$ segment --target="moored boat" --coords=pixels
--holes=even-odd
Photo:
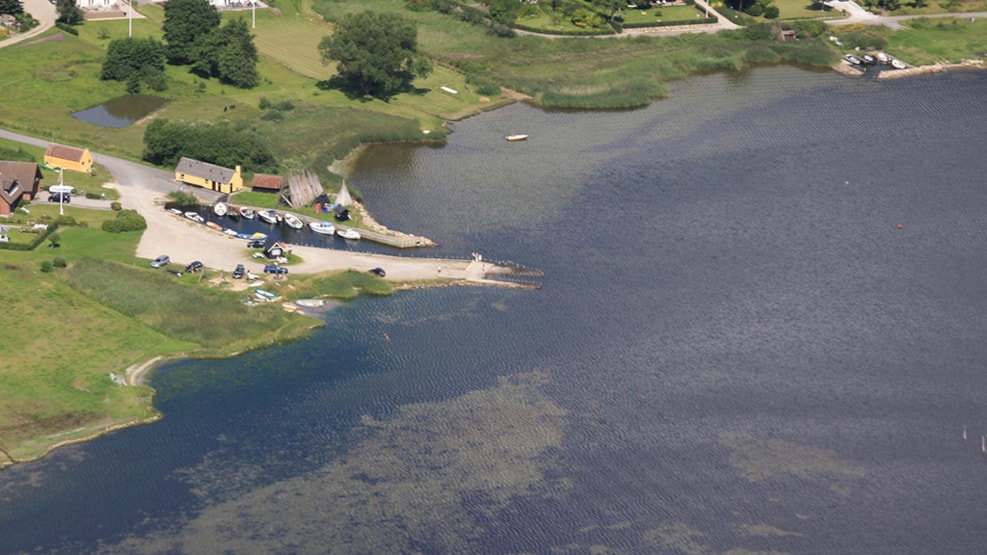
[[[202,223],[206,220],[196,212],[188,211],[183,214],[188,219],[194,221],[198,223]]]
[[[509,135],[504,138],[510,142],[514,142],[523,141],[527,139],[529,135],[523,134],[516,134],[512,135]]]
[[[226,228],[222,231],[226,234],[233,237],[237,237],[239,233],[235,230],[231,228]]]
[[[844,54],[844,59],[851,64],[856,66],[864,64],[862,60],[856,56],[852,54]]]
[[[326,221],[321,221],[317,222],[310,222],[309,225],[310,229],[315,233],[325,235],[331,235],[335,234],[336,229],[334,225],[330,222]]]
[[[261,210],[256,212],[257,218],[269,224],[275,224],[279,221],[279,217],[277,212],[271,208],[267,210]]]
[[[228,212],[228,208],[226,204],[221,202],[217,202],[213,207],[213,211],[215,215],[220,217],[225,216]]]
[[[217,231],[223,231],[223,227],[215,222],[211,221],[207,221],[209,222],[206,222],[206,226]]]
[[[891,66],[895,69],[904,69],[908,66],[905,63],[900,60],[896,58],[895,58],[891,60]]]
[[[325,300],[321,299],[298,299],[295,304],[302,307],[316,308],[321,307],[325,305]]]
[[[302,229],[304,226],[303,222],[297,217],[290,213],[284,213],[283,220],[288,227],[295,229]]]
[[[254,219],[255,215],[254,211],[248,207],[240,207],[239,212],[240,216],[246,219]]]
[[[358,240],[361,238],[361,234],[354,229],[348,228],[346,229],[337,229],[337,234],[345,239]]]
[[[176,208],[168,208],[167,211],[173,214],[181,216],[184,215],[182,211]]]

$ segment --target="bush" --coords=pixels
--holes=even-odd
[[[106,232],[115,233],[134,231],[142,231],[147,228],[146,220],[138,213],[134,210],[122,210],[117,213],[117,218],[114,220],[108,220],[104,222],[101,229]]]
[[[59,29],[74,36],[78,36],[79,33],[77,29],[70,25],[62,22],[57,22],[56,25]]]
[[[172,199],[179,207],[183,208],[197,205],[199,202],[197,198],[194,194],[186,193],[182,191],[174,191],[167,194],[168,198]]]
[[[765,7],[763,16],[767,19],[776,19],[780,16],[780,11],[778,7],[773,5]]]
[[[41,272],[45,273],[49,273],[51,272],[53,268],[53,263],[50,261],[46,260],[41,262],[40,267]]]
[[[57,268],[64,268],[68,265],[64,257],[55,257],[53,260],[53,266]]]
[[[120,202],[116,201],[112,201],[114,202],[111,202],[111,210],[116,211],[118,211],[122,210],[122,206]]]

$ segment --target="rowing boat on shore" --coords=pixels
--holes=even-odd
[[[523,141],[527,139],[529,135],[523,134],[515,134],[513,135],[508,135],[505,139],[510,142],[514,142]]]

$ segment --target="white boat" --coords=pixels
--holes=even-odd
[[[863,61],[855,55],[851,54],[844,55],[844,59],[853,65],[857,66],[862,65]]]
[[[296,301],[296,305],[303,307],[316,308],[321,307],[325,305],[325,300],[321,299],[300,299]]]
[[[53,185],[49,187],[49,192],[53,194],[63,193],[66,194],[75,194],[74,186],[64,185]]]
[[[295,215],[288,213],[284,213],[283,219],[286,225],[294,229],[302,229],[304,226],[303,222],[297,217]]]
[[[270,209],[268,210],[261,210],[256,213],[258,218],[266,223],[271,224],[276,224],[279,220],[279,216],[275,210]]]
[[[231,228],[226,228],[222,231],[226,234],[233,237],[237,237],[239,233],[235,230]]]
[[[358,240],[362,237],[355,229],[349,228],[347,229],[337,229],[337,234],[345,239]]]
[[[254,219],[255,213],[251,208],[247,207],[240,207],[239,212],[240,216],[246,219]]]
[[[188,211],[183,214],[186,218],[198,223],[202,223],[206,220],[196,212]]]
[[[217,202],[213,207],[213,211],[215,215],[221,217],[226,215],[228,211],[227,205],[221,202]]]
[[[331,235],[335,234],[336,229],[334,225],[330,222],[326,221],[321,221],[317,222],[310,222],[309,225],[310,228],[314,233],[326,235]]]
[[[510,142],[525,141],[528,137],[528,135],[524,134],[515,134],[513,135],[509,135],[505,137],[506,140]]]
[[[904,69],[908,66],[905,63],[900,60],[896,58],[895,58],[890,61],[892,67],[896,69]]]
[[[182,211],[176,208],[168,208],[167,211],[173,214],[181,216],[184,215]]]

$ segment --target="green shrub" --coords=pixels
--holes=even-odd
[[[53,264],[50,260],[46,260],[41,262],[40,267],[41,272],[45,273],[49,273],[53,270]]]
[[[103,223],[101,229],[106,232],[115,233],[134,231],[142,231],[147,228],[146,220],[139,213],[134,210],[120,210],[117,214],[116,220],[108,220]]]
[[[122,206],[120,202],[116,201],[112,201],[114,202],[111,202],[111,210],[116,211],[118,211],[122,210]]]
[[[764,10],[764,14],[763,14],[766,19],[777,19],[780,14],[780,10],[777,6],[769,5]]]
[[[197,205],[199,202],[195,195],[181,191],[174,191],[167,194],[167,196],[181,208],[188,207]]]
[[[53,260],[53,266],[57,268],[65,268],[67,265],[66,259],[63,257],[58,256],[60,257],[55,257]]]
[[[78,37],[79,31],[72,26],[68,24],[60,22],[56,22],[56,27],[65,32]]]

